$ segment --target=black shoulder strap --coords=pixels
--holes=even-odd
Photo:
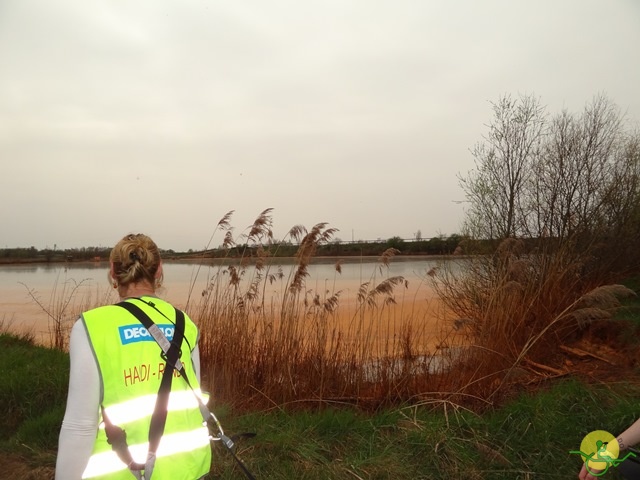
[[[152,474],[156,454],[166,423],[169,397],[173,376],[174,369],[185,371],[180,361],[181,353],[181,347],[184,337],[185,324],[184,313],[176,308],[176,322],[171,343],[144,311],[134,304],[124,301],[116,305],[126,309],[140,321],[162,348],[161,356],[166,362],[153,413],[151,417],[148,437],[149,443],[148,456],[153,459],[145,464],[141,464],[134,461],[128,447],[125,431],[120,427],[112,423],[106,414],[103,406],[102,411],[103,421],[108,442],[121,460],[126,464],[136,478],[141,478],[140,471],[149,469],[148,476]]]
[[[185,324],[184,313],[176,308],[176,321],[174,335],[170,343],[155,324],[141,308],[130,302],[124,301],[116,304],[126,309],[139,320],[162,349],[162,357],[166,362],[165,370],[163,376],[154,411],[151,420],[149,436],[150,452],[156,452],[166,421],[168,400],[171,387],[172,374],[174,369],[178,371],[193,392],[193,388],[180,360],[181,354],[181,346],[184,336]],[[204,404],[200,397],[196,395],[203,417],[208,425],[212,418],[219,432],[218,437],[229,451],[238,465],[249,480],[256,480],[234,451],[234,440],[225,435],[219,422],[215,416]],[[123,442],[126,453],[116,452],[126,462],[125,458],[131,458],[126,442],[126,434],[122,431],[124,439],[119,438],[121,450]],[[246,433],[241,436],[253,437],[255,433]],[[112,423],[110,429],[114,431]],[[108,422],[105,418],[105,427]],[[132,470],[139,465],[135,464]],[[113,448],[117,450],[114,443]]]
[[[151,418],[149,434],[149,452],[156,453],[160,440],[163,434],[167,416],[169,396],[172,382],[174,369],[180,371],[184,370],[180,361],[181,353],[181,347],[184,336],[185,324],[185,320],[183,312],[176,308],[176,320],[174,334],[167,349],[160,343],[163,351],[161,355],[166,362],[165,368],[156,400],[154,411]],[[155,332],[159,333],[166,342],[169,342],[151,319],[141,308],[134,304],[126,301],[116,304],[127,310],[139,320],[147,330],[157,341]]]

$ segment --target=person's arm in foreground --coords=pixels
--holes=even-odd
[[[92,452],[98,426],[100,395],[100,384],[98,368],[82,321],[77,321],[71,330],[69,350],[70,354],[70,370],[69,387],[66,410],[59,438],[58,453],[56,467],[56,480],[79,480],[87,464]]]
[[[620,457],[625,456],[621,454],[631,446],[640,443],[640,419],[638,419],[628,428],[620,434],[618,435],[617,439],[620,449]],[[583,465],[579,475],[579,480],[597,480],[601,476],[592,476],[587,470],[584,464]],[[593,471],[593,473],[600,473],[597,471]]]

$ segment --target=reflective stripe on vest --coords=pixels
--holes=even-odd
[[[135,461],[145,463],[148,449],[149,422],[154,409],[160,382],[165,364],[160,355],[160,348],[146,331],[131,329],[138,321],[123,308],[111,305],[98,308],[84,313],[83,319],[100,371],[102,386],[102,404],[110,421],[125,430],[130,451]],[[165,427],[156,456],[157,460],[152,480],[176,479],[193,480],[209,472],[211,450],[208,431],[203,422],[196,398],[184,380],[174,371]],[[93,452],[82,478],[130,480],[134,477],[107,442],[104,426],[101,422],[94,445]],[[194,346],[197,340],[197,328],[185,314],[185,328],[181,359],[188,377],[199,393],[197,380],[190,357],[189,345]],[[153,302],[168,318],[174,319],[175,311],[171,305],[157,298],[145,296],[145,300]],[[170,323],[157,312],[141,302],[135,301],[158,324]]]
[[[157,394],[154,394],[136,398],[114,405],[105,408],[106,414],[113,424],[125,428],[128,423],[148,417],[151,415],[155,407]],[[198,409],[199,405],[195,395],[191,390],[183,390],[185,391],[173,392],[169,395],[168,411],[177,411],[189,409]],[[104,423],[100,423],[100,428],[104,428]],[[200,395],[199,388],[195,393]]]
[[[163,435],[162,440],[156,455],[159,461],[164,457],[171,456],[178,453],[187,452],[203,447],[210,449],[207,427],[203,426],[191,432],[186,432]],[[127,466],[123,464],[113,450],[109,450],[104,452],[92,455],[82,477],[84,479],[92,478],[127,470]],[[136,462],[144,463],[147,456],[148,446],[148,442],[135,445],[130,445],[129,448],[133,457]],[[154,473],[153,478],[157,477]]]

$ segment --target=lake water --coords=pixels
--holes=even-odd
[[[0,270],[0,322],[11,325],[11,329],[33,331],[39,340],[46,342],[48,335],[48,317],[45,310],[58,311],[62,309],[75,315],[88,307],[117,302],[117,297],[108,280],[108,262],[77,264],[1,265]],[[309,276],[306,280],[306,289],[319,294],[341,290],[341,302],[354,302],[361,284],[368,282],[374,285],[391,276],[403,276],[408,282],[408,288],[397,288],[395,298],[398,303],[408,302],[419,303],[433,298],[434,294],[426,280],[428,271],[437,266],[441,260],[430,258],[410,258],[394,257],[387,268],[375,260],[363,259],[341,259],[341,273],[337,272],[335,262],[323,259],[309,266]],[[225,270],[224,266],[216,265],[165,261],[164,266],[164,284],[158,295],[182,308],[195,305],[207,283],[208,279]],[[282,269],[285,278],[272,284],[267,283],[265,297],[282,295],[288,278],[295,266],[283,260],[281,264],[270,264],[270,274]],[[244,279],[250,279],[255,271],[254,267],[247,267]],[[67,305],[62,301],[71,298]]]

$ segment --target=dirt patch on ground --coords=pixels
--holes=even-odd
[[[29,464],[25,459],[18,455],[3,453],[0,457],[0,477],[8,479],[33,480],[53,480],[55,475],[55,471],[53,467],[34,466]]]

